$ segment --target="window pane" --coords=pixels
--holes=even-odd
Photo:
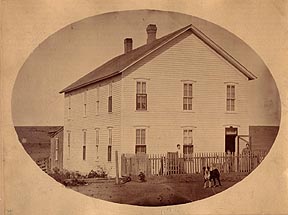
[[[108,146],[108,161],[111,161],[112,159],[112,146]]]
[[[235,99],[231,100],[231,106],[230,110],[233,111],[235,110],[235,100],[233,100]]]
[[[83,145],[86,145],[86,132],[84,132],[83,135]]]
[[[230,97],[230,85],[227,85],[227,99],[231,98]]]
[[[226,102],[226,110],[229,111],[230,111],[230,99],[227,99]]]
[[[96,130],[96,145],[99,145],[99,130]]]
[[[140,143],[140,137],[141,133],[140,135],[140,129],[136,129],[136,145],[139,145]]]
[[[143,110],[147,110],[147,99],[146,95],[143,95],[142,98],[142,108]]]
[[[140,102],[140,96],[138,95],[136,95],[136,110],[139,110],[141,106],[139,105],[141,105]]]
[[[192,97],[192,84],[189,84],[189,87],[188,96]]]
[[[141,144],[145,145],[145,129],[141,129]]]
[[[84,91],[83,98],[83,103],[86,104],[87,102],[87,91]]]
[[[140,93],[145,94],[146,94],[146,82],[142,82],[142,92]]]
[[[83,160],[86,160],[86,146],[84,144],[83,149]]]
[[[188,96],[187,93],[187,84],[184,84],[184,96]]]
[[[137,82],[136,91],[137,94],[140,94],[141,92],[141,82]]]
[[[68,139],[67,137],[68,141],[68,148],[70,145],[70,133],[68,133]]]
[[[112,96],[109,96],[108,101],[108,112],[112,112]]]
[[[231,98],[233,98],[234,100],[235,96],[235,86],[231,86]]]
[[[135,147],[135,151],[136,155],[138,153],[146,153],[146,146],[144,145],[136,145]]]

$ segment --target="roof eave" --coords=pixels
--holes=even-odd
[[[85,87],[89,85],[94,84],[100,81],[102,81],[109,78],[113,77],[121,73],[121,70],[120,72],[118,71],[116,72],[115,72],[109,75],[96,79],[81,85],[70,88],[68,87],[59,92],[60,94],[62,93],[66,93],[71,92],[75,90],[79,89],[83,87]]]
[[[256,76],[251,72],[243,65],[237,60],[222,48],[213,41],[201,31],[193,25],[191,23],[191,29],[194,34],[206,44],[221,56],[237,69],[244,75],[249,79],[247,80],[252,80],[257,79],[257,76]]]

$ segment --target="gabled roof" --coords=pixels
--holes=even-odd
[[[190,30],[200,39],[220,55],[250,80],[257,78],[252,73],[234,58],[222,48],[214,42],[207,36],[197,28],[191,24],[160,38],[150,43],[141,46],[126,53],[120,55],[110,60],[86,75],[76,81],[61,91],[60,93],[72,91],[86,86],[108,78],[112,77],[124,71],[124,70],[148,55],[187,31]]]

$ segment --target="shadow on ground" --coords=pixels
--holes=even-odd
[[[222,186],[203,189],[203,179],[201,174],[186,175],[158,176],[147,178],[147,182],[132,181],[124,184],[116,185],[114,181],[103,181],[82,186],[72,187],[71,188],[76,191],[95,198],[117,203],[144,206],[161,206],[183,204],[196,201],[202,199],[212,196],[223,191],[237,183],[247,176],[247,174],[239,173],[232,173],[228,174],[223,174],[221,178]]]

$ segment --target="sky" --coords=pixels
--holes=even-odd
[[[195,17],[178,13],[141,10],[136,11],[130,11],[109,13],[87,18],[71,24],[56,32],[43,41],[30,55],[25,62],[19,72],[16,80],[14,86],[12,98],[12,115],[15,126],[64,125],[64,95],[58,93],[63,89],[78,79],[96,68],[112,58],[123,53],[123,42],[126,37],[133,37],[133,49],[146,43],[146,28],[148,24],[152,23],[157,25],[157,38],[172,32],[189,24],[193,24],[229,53],[254,74],[259,78],[249,82],[249,99],[248,108],[250,121],[250,125],[279,125],[280,119],[280,101],[277,87],[271,74],[265,64],[253,50],[244,42],[233,34],[217,25]]]

